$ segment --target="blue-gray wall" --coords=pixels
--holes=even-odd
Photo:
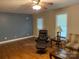
[[[16,38],[24,37],[32,35],[33,27],[33,19],[32,15],[24,14],[19,14],[5,13],[0,13],[0,41],[10,40]]]

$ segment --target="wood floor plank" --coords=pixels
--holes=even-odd
[[[0,59],[49,59],[49,54],[47,53],[43,55],[38,54],[36,53],[35,42],[34,38],[30,38],[32,39],[27,39],[19,41],[6,44],[0,45]]]

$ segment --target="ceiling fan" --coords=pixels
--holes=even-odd
[[[50,2],[46,1],[48,2],[41,0],[33,0],[33,5],[34,3],[33,8],[35,10],[40,10],[42,8],[43,9],[47,9],[49,5],[50,6],[53,5],[53,2]]]

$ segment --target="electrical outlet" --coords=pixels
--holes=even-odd
[[[30,17],[26,17],[26,20],[30,19],[28,18]]]
[[[16,38],[18,36],[13,36]]]
[[[4,37],[4,39],[7,39],[7,37]]]
[[[26,34],[29,35],[31,34]]]

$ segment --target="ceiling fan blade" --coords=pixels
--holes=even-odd
[[[53,5],[53,3],[52,3],[48,3],[46,4]]]
[[[53,5],[53,3],[51,2],[42,2],[42,4]]]

